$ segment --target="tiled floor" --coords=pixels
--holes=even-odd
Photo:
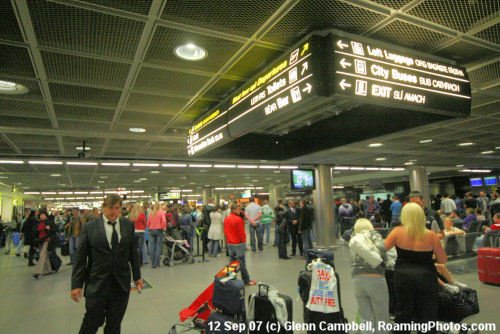
[[[71,267],[64,265],[59,273],[41,278],[37,281],[32,279],[32,269],[27,266],[27,260],[12,255],[4,255],[2,249],[0,255],[0,333],[35,333],[39,334],[70,333],[77,333],[84,313],[84,302],[75,303],[69,299]],[[227,263],[227,258],[223,256],[218,258],[210,258],[210,262],[178,265],[171,268],[164,266],[154,269],[147,265],[142,269],[143,277],[151,283],[152,289],[144,290],[142,294],[132,293],[126,315],[122,325],[122,332],[126,334],[141,333],[167,333],[169,328],[177,321],[179,310],[189,305],[194,299],[211,281],[215,273]],[[294,321],[302,321],[302,304],[297,297],[297,275],[304,266],[304,259],[297,257],[288,261],[277,260],[277,249],[266,245],[264,251],[254,254],[250,252],[247,255],[248,268],[252,278],[273,285],[283,293],[292,297],[294,301]],[[481,310],[480,314],[469,318],[467,322],[496,322],[500,333],[500,321],[498,315],[500,295],[500,287],[483,284],[478,281],[474,259],[456,261],[450,264],[455,273],[456,278],[478,291]],[[349,320],[354,320],[357,308],[352,289],[350,270],[349,250],[347,246],[340,246],[335,252],[335,261],[341,280],[342,304]],[[247,295],[256,291],[256,287],[250,287],[246,290]],[[62,261],[69,262],[66,256]]]

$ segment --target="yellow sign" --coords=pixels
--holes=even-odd
[[[190,135],[194,133],[202,127],[214,119],[220,114],[220,110],[218,109],[202,120],[193,126],[192,127],[189,131],[189,133]]]

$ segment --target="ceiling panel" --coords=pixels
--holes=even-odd
[[[30,11],[34,29],[39,45],[44,46],[105,56],[128,59],[133,59],[145,23],[119,17],[50,2],[43,0],[27,1]]]
[[[286,1],[283,0],[264,1],[256,0],[237,1],[227,0],[209,1],[187,0],[169,0],[162,15],[162,19],[169,20],[213,30],[222,31],[239,35],[249,37]]]
[[[163,96],[154,95],[137,93],[132,93],[129,98],[126,106],[126,110],[132,110],[144,112],[149,112],[158,113],[164,115],[172,115],[178,112],[189,100],[187,99]]]
[[[136,111],[130,111],[128,110],[123,112],[121,116],[120,121],[128,124],[137,124],[137,125],[150,123],[158,125],[166,124],[172,118],[168,116],[142,112]]]
[[[499,113],[500,111],[500,99],[497,98],[497,102],[491,103],[489,103],[473,109],[473,113],[476,115],[482,115],[484,116]]]
[[[31,77],[35,77],[35,73],[32,64],[28,49],[26,48],[0,44],[1,48],[0,57],[0,73],[11,75]]]
[[[462,32],[466,32],[473,27],[475,23],[487,17],[496,13],[500,10],[500,2],[496,1],[486,0],[426,0],[410,10],[409,13],[418,17],[437,23]],[[448,15],[452,13],[455,15]]]
[[[475,34],[475,36],[491,42],[496,44],[500,44],[500,23],[496,23],[498,24],[493,25],[490,27]]]
[[[204,95],[204,97],[214,99],[219,99],[221,100],[228,96],[245,82],[233,80],[230,79],[220,78],[216,83],[212,85],[208,91]]]
[[[428,29],[398,20],[394,20],[389,24],[371,35],[370,37],[410,48],[427,52],[437,46],[442,44],[444,42],[451,40],[451,37]],[[406,38],[401,38],[402,34]]]
[[[266,66],[273,62],[273,60],[282,55],[284,55],[282,51],[256,46],[254,46],[230,69],[225,73],[228,75],[236,76],[245,78],[249,78],[254,76]]]
[[[399,9],[405,5],[406,5],[412,1],[413,0],[374,0],[374,2],[390,7],[394,9]]]
[[[88,107],[83,107],[75,106],[60,104],[55,104],[54,107],[56,115],[58,119],[67,120],[82,121],[101,121],[108,122],[112,121],[114,113],[114,109],[107,109]]]
[[[44,102],[37,102],[17,100],[0,99],[0,116],[14,116],[27,117],[44,118],[48,117]]]
[[[50,88],[54,102],[65,103],[82,104],[95,106],[116,107],[122,93],[119,91],[78,86],[49,83]]]
[[[475,70],[468,72],[469,79],[473,88],[480,87],[487,83],[496,81],[498,84],[498,80],[500,77],[500,61],[492,63]]]
[[[74,56],[42,51],[42,56],[47,72],[47,76],[49,80],[55,80],[93,85],[105,86],[123,88],[130,69],[130,64],[119,63],[91,58]]]
[[[151,91],[151,93],[174,93],[189,96],[194,95],[205,83],[209,81],[210,77],[173,71],[155,69],[157,68],[142,67],[140,71],[134,87],[137,90],[143,90]]]
[[[446,58],[455,60],[461,64],[465,64],[470,62],[476,59],[481,59],[489,57],[493,55],[500,55],[500,53],[492,51],[491,49],[483,47],[462,40],[459,41],[445,48],[435,52],[438,55]]]
[[[0,17],[2,18],[0,21],[0,39],[22,42],[24,41],[21,33],[10,1],[0,1]]]
[[[112,0],[82,0],[82,1],[113,8],[125,11],[132,12],[144,15],[148,15],[151,4],[153,0],[118,0],[120,1]]]
[[[90,130],[96,132],[105,132],[109,131],[111,123],[107,122],[98,122],[76,121],[72,121],[61,120],[59,123],[59,128],[62,130],[70,130],[83,131]],[[89,133],[89,138],[93,138],[92,137]]]
[[[291,9],[285,17],[281,20],[262,38],[267,41],[290,46],[292,45],[309,32],[316,30],[330,29],[334,28],[355,33],[361,33],[367,30],[375,24],[382,20],[387,16],[373,12],[336,0],[303,0]]]
[[[156,30],[147,54],[145,58],[145,62],[150,63],[177,67],[187,69],[194,69],[206,71],[217,72],[236,52],[242,45],[241,43],[226,40],[211,36],[198,34],[159,26]],[[193,43],[204,48],[207,52],[207,56],[202,60],[195,62],[191,62],[177,57],[174,52],[175,47],[188,43]]]
[[[52,128],[51,123],[49,119],[33,118],[28,117],[8,116],[3,116],[1,120],[1,125],[9,127],[19,127],[40,128],[44,128],[48,129]]]

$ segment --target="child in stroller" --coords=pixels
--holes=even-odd
[[[181,231],[174,227],[172,228],[168,228],[165,235],[164,246],[164,251],[163,253],[165,256],[163,260],[163,264],[168,266],[172,266],[176,263],[195,263],[194,258],[192,252],[192,247],[187,240],[183,239]]]

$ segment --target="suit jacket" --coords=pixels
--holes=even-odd
[[[300,209],[301,208],[295,207],[295,214],[289,207],[285,214],[285,218],[287,223],[288,230],[292,233],[298,233],[299,227],[299,222],[295,225],[292,224],[292,221],[295,220],[300,221],[300,217],[301,213],[300,214]]]
[[[104,225],[104,221],[102,216],[95,220],[84,224],[80,237],[76,257],[76,261],[73,269],[72,278],[72,289],[81,288],[85,285],[85,297],[100,295],[104,294],[109,290],[109,286],[111,275],[114,275],[124,292],[130,292],[131,274],[131,270],[133,275],[133,281],[141,279],[139,256],[137,249],[137,241],[134,236],[134,223],[124,218],[120,218],[120,232],[121,238],[117,249],[112,250],[107,240]]]

